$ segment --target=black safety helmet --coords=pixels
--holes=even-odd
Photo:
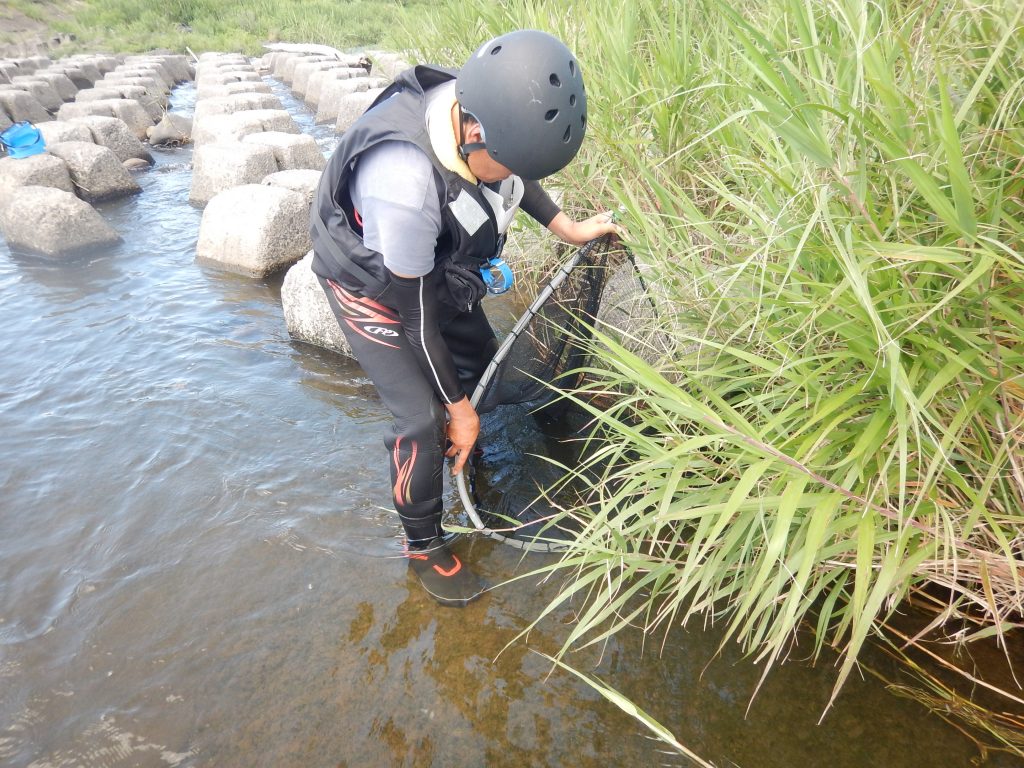
[[[484,143],[459,147],[465,153],[484,147],[492,158],[523,178],[534,180],[546,177],[565,167],[578,152],[586,131],[586,96],[579,64],[569,49],[555,37],[537,30],[521,30],[499,36],[482,45],[463,66],[457,78],[457,90],[460,107],[479,121],[485,136]]]

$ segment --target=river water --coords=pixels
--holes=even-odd
[[[0,457],[0,765],[40,768],[82,766],[683,766],[687,761],[662,749],[634,720],[539,655],[557,650],[573,617],[568,610],[554,612],[525,638],[520,635],[555,592],[535,576],[500,585],[549,561],[485,540],[462,540],[462,554],[496,588],[465,610],[438,609],[417,586],[401,556],[398,520],[388,507],[383,408],[357,364],[288,339],[280,306],[280,276],[258,281],[195,265],[194,253],[201,212],[188,205],[190,149],[156,150],[156,166],[138,175],[143,194],[99,209],[126,241],[110,251],[59,262],[13,253],[0,241]],[[664,649],[624,635],[567,661],[619,689],[672,730],[683,743],[720,766],[967,766],[976,752],[969,741],[915,704],[889,694],[872,678],[850,681],[835,709],[818,725],[834,677],[832,666],[791,662],[772,674],[747,713],[761,670],[729,648],[717,654],[719,635],[696,626],[674,632]],[[278,87],[289,108],[328,152],[335,140],[330,129],[312,128],[309,112]],[[188,114],[195,92],[191,85],[176,89],[171,107]]]

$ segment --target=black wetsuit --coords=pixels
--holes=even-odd
[[[442,166],[432,151],[425,127],[425,91],[455,77],[451,71],[421,66],[403,73],[346,133],[322,176],[313,208],[314,269],[353,352],[394,417],[391,434],[385,440],[389,453],[393,500],[411,544],[425,543],[441,534],[442,484],[446,426],[445,404],[454,403],[471,394],[497,347],[493,332],[479,302],[486,291],[477,269],[500,250],[501,239],[492,209],[479,188]],[[444,225],[435,247],[434,268],[428,275],[412,278],[398,277],[385,268],[382,256],[363,245],[359,213],[353,209],[347,185],[361,153],[385,141],[408,141],[421,149],[432,162]],[[528,182],[520,207],[546,226],[559,210],[536,182]],[[468,205],[473,223],[464,227]]]

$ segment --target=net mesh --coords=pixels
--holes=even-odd
[[[549,281],[508,334],[472,397],[481,418],[482,455],[469,470],[469,492],[463,497],[467,507],[491,532],[505,531],[496,537],[522,548],[542,550],[570,535],[559,520],[558,510],[544,494],[544,489],[552,487],[563,475],[557,464],[572,466],[585,422],[558,392],[577,386],[585,360],[589,327],[596,323],[603,292],[610,277],[624,261],[624,252],[605,238],[591,242],[574,253]]]
[[[604,287],[612,270],[623,262],[623,252],[605,237],[591,242],[579,250],[562,266],[511,332],[496,357],[496,361],[483,377],[474,398],[478,412],[488,412],[501,405],[518,404],[535,410],[548,405],[559,396],[555,389],[571,389],[577,382],[580,368],[586,361],[582,341],[587,338],[587,326],[595,323]]]

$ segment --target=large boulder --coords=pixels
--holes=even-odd
[[[301,54],[294,57],[288,58],[284,60],[279,74],[279,78],[290,86],[292,85],[296,69],[299,65],[328,60],[335,58],[317,54],[313,55]]]
[[[155,123],[141,104],[137,100],[116,98],[93,101],[84,101],[64,104],[57,113],[57,120],[71,120],[75,118],[96,115],[119,118],[124,121],[133,134],[141,140],[146,139],[146,130]]]
[[[56,111],[64,102],[53,86],[45,80],[39,78],[35,75],[13,77],[11,87],[23,90],[33,96],[45,110],[52,113]]]
[[[317,107],[321,98],[325,84],[336,80],[369,79],[365,69],[340,66],[330,68],[314,72],[309,79],[304,98],[306,104],[312,107]]]
[[[25,186],[34,186],[54,188],[73,193],[74,189],[66,163],[59,158],[48,153],[42,153],[28,157],[16,159],[8,157],[0,159],[0,190],[8,191]]]
[[[222,83],[208,81],[197,88],[196,98],[200,101],[212,98],[231,96],[239,94],[253,93],[272,94],[271,86],[264,82],[249,82],[245,81],[239,82],[235,81]]]
[[[37,78],[47,81],[51,85],[63,101],[71,101],[75,98],[78,88],[67,75],[61,72],[44,70],[36,73]]]
[[[348,67],[336,60],[323,60],[319,61],[306,61],[298,63],[295,68],[291,87],[294,94],[301,99],[306,97],[311,78],[315,73],[343,68],[347,73]]]
[[[242,138],[242,143],[264,145],[272,148],[279,170],[309,169],[319,171],[325,167],[326,161],[319,147],[313,137],[306,134],[296,134],[273,131],[249,134]]]
[[[191,142],[192,127],[193,123],[191,118],[168,112],[163,117],[158,124],[147,130],[147,136],[150,144],[156,146],[177,146]]]
[[[192,137],[194,145],[199,146],[213,142],[222,143],[232,141],[240,141],[243,136],[264,131],[275,131],[298,134],[300,130],[292,117],[286,110],[252,110],[226,115],[211,115],[200,121],[194,121]]]
[[[313,255],[311,250],[305,257],[288,269],[281,290],[281,299],[286,328],[293,339],[338,352],[349,357],[354,355],[344,335],[312,268]]]
[[[106,86],[102,85],[78,92],[74,101],[79,102],[119,99],[125,99],[137,101],[145,110],[150,119],[156,121],[160,119],[164,113],[166,105],[149,97],[145,89],[141,86],[121,85],[112,85]]]
[[[11,247],[52,256],[64,256],[87,250],[115,245],[121,239],[93,207],[69,192],[59,189],[26,185],[18,189],[16,194],[6,196],[0,195],[0,230]]]
[[[390,52],[374,51],[367,54],[372,63],[370,74],[374,76],[380,76],[385,78],[390,81],[394,79],[397,75],[411,66],[409,62],[400,54]]]
[[[315,120],[316,124],[329,123],[337,123],[342,101],[351,94],[377,88],[383,87],[384,83],[380,78],[361,77],[349,79],[327,80],[322,82]]]
[[[91,133],[92,142],[109,148],[122,163],[127,160],[134,159],[142,160],[149,164],[153,164],[153,157],[138,138],[131,132],[123,121],[117,118],[100,116],[90,116],[81,118],[76,118],[73,122],[85,125]]]
[[[278,170],[273,148],[267,145],[245,144],[238,142],[204,144],[195,148],[193,156],[193,171],[189,199],[192,204],[204,205],[225,190],[243,185],[257,184],[266,176]]]
[[[11,122],[17,122],[26,121],[37,124],[50,120],[51,116],[43,106],[28,92],[18,89],[6,89],[0,88],[0,112],[4,113]]]
[[[46,146],[67,141],[76,141],[95,142],[87,125],[76,121],[54,120],[37,125],[42,135]]]
[[[248,184],[224,191],[212,198],[204,210],[198,238],[196,257],[198,262],[215,265],[232,272],[254,277],[263,277],[297,261],[311,248],[309,232],[309,209],[302,195],[283,188],[257,184]]]
[[[214,115],[231,114],[245,111],[269,109],[279,110],[283,107],[275,95],[266,93],[253,93],[249,92],[205,99],[197,103],[194,110],[194,120],[200,122],[207,117]]]
[[[343,133],[364,113],[383,90],[381,87],[369,90],[353,93],[341,98],[339,106],[335,129],[336,133]]]
[[[269,175],[262,180],[262,184],[282,187],[302,194],[308,205],[311,205],[314,195],[322,174],[318,170],[300,169],[279,171]]]
[[[94,203],[128,196],[140,192],[141,188],[126,170],[119,159],[109,148],[92,143],[70,141],[55,144],[47,148],[50,153],[62,159],[67,165],[78,195],[84,200]]]

